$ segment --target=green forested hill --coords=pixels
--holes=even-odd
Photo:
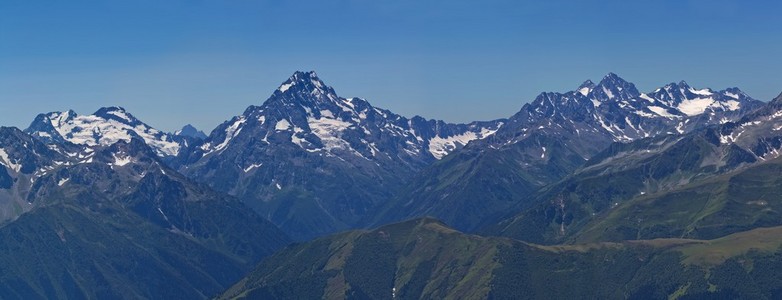
[[[558,246],[541,246],[504,238],[490,238],[460,233],[433,219],[418,219],[382,227],[369,231],[352,231],[289,247],[267,259],[250,274],[221,296],[225,299],[309,299],[325,297],[331,299],[623,299],[702,299],[729,298],[778,299],[782,294],[782,281],[774,270],[782,269],[782,227],[758,229],[711,240],[667,239]]]

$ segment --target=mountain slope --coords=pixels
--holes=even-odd
[[[170,234],[151,225],[137,216],[120,211],[111,218],[90,213],[81,208],[64,205],[54,205],[37,209],[0,230],[4,255],[0,256],[0,283],[0,296],[4,299],[46,299],[93,298],[134,299],[138,298],[177,299],[193,299],[206,298],[218,291],[234,277],[241,274],[242,267],[240,263],[228,260],[219,253],[203,247],[183,236]],[[141,225],[128,226],[134,222]]]
[[[709,238],[755,227],[776,225],[773,208],[781,199],[773,196],[778,188],[775,175],[778,169],[782,137],[782,96],[737,121],[702,129],[685,135],[672,135],[642,140],[628,144],[616,144],[597,155],[586,165],[564,180],[541,191],[533,196],[538,204],[503,221],[492,232],[536,242],[556,243],[577,236],[584,226],[592,227],[589,239],[647,238],[675,236]],[[595,232],[598,228],[606,232]]]
[[[757,108],[762,102],[752,99],[736,88],[715,92],[708,89],[697,90],[683,83],[670,84],[651,93],[640,93],[633,84],[624,80],[611,72],[597,84],[587,81],[574,91],[563,93],[542,93],[532,102],[527,104],[491,137],[475,141],[448,157],[424,169],[385,208],[374,224],[380,224],[420,216],[434,216],[461,230],[475,230],[495,221],[513,207],[518,209],[533,202],[529,196],[535,191],[568,175],[614,142],[628,142],[642,138],[681,132],[687,132],[709,125],[738,119]]]
[[[372,106],[365,100],[358,98],[341,98],[312,72],[296,72],[260,106],[249,106],[244,113],[217,127],[202,145],[189,154],[180,171],[192,178],[208,184],[219,191],[235,195],[296,238],[305,239],[330,232],[363,226],[368,215],[383,203],[417,171],[449,152],[461,147],[469,141],[489,136],[502,125],[502,120],[464,124],[453,124],[416,117],[409,119]]]
[[[288,237],[272,224],[255,214],[236,199],[216,193],[207,187],[196,184],[163,164],[152,149],[139,139],[133,138],[128,142],[122,141],[106,146],[83,148],[81,153],[65,156],[66,162],[39,170],[29,184],[17,188],[30,208],[17,219],[0,227],[4,250],[0,258],[0,296],[4,299],[69,298],[166,298],[189,299],[207,298],[224,289],[260,260],[289,242]],[[28,155],[35,156],[45,152],[28,147]]]
[[[289,247],[266,260],[250,274],[222,295],[223,299],[260,299],[318,298],[345,299],[366,298],[379,299],[482,298],[495,299],[563,299],[578,298],[601,299],[658,299],[662,298],[695,299],[722,297],[774,298],[782,294],[782,282],[773,275],[782,262],[779,250],[782,232],[780,227],[746,232],[710,241],[673,239],[562,246],[541,246],[508,239],[491,238],[462,234],[433,219],[420,219],[384,226],[375,230],[348,232]]]
[[[749,229],[782,225],[782,216],[779,212],[782,208],[782,179],[777,175],[782,174],[782,158],[683,186],[672,190],[643,196],[631,199],[588,224],[571,238],[577,241],[644,239],[663,237],[710,238]]]
[[[33,208],[32,198],[28,195],[36,180],[51,170],[73,164],[86,156],[80,147],[66,143],[58,145],[47,145],[13,127],[0,127],[0,225],[14,219],[23,213]]]

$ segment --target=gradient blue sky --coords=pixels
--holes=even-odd
[[[56,1],[4,0],[0,2],[0,124],[25,128],[38,112],[73,109],[82,114],[92,113],[101,106],[120,105],[157,129],[174,130],[189,122],[206,131],[253,104],[261,104],[294,70],[314,70],[343,97],[363,96],[375,105],[408,116],[419,115],[456,122],[508,117],[541,92],[574,90],[585,79],[597,80],[611,71],[636,84],[641,91],[649,91],[668,82],[684,80],[697,87],[721,88],[738,86],[757,99],[769,100],[782,91],[782,1],[696,0],[643,1],[625,0],[593,1],[436,1],[414,0],[260,1],[155,0],[113,1]]]

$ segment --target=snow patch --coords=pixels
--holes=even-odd
[[[647,108],[654,113],[660,116],[668,118],[675,118],[676,116],[669,113],[667,111],[665,108],[657,106],[648,106]]]
[[[690,99],[684,100],[679,104],[677,108],[681,111],[689,116],[692,116],[704,113],[706,109],[712,106],[716,102],[711,98],[698,98],[696,99]]]
[[[6,149],[0,148],[0,163],[13,170],[16,172],[19,172],[21,168],[21,164],[13,163],[5,150]]]
[[[710,96],[714,94],[708,89],[694,90],[696,89],[691,88],[688,90],[694,94],[705,96]]]
[[[214,148],[212,151],[219,151],[227,147],[229,143],[232,139],[238,135],[242,128],[241,126],[245,123],[246,119],[242,116],[224,131],[226,132],[223,142],[216,146]]]
[[[124,112],[122,111],[111,110],[113,111],[109,111],[106,113],[113,115],[130,123],[131,122],[132,122],[131,118]]]
[[[655,100],[647,95],[648,94],[643,93],[638,97],[651,103],[655,102],[653,101]]]
[[[286,91],[296,83],[293,81],[292,81],[289,83],[281,85],[278,89],[279,91],[284,93]]]
[[[334,119],[334,116],[331,111],[327,110],[322,110],[320,111],[321,117],[329,118],[330,119]]]
[[[428,150],[438,161],[451,152],[473,140],[485,138],[495,133],[497,129],[482,128],[478,133],[470,131],[463,133],[463,134],[445,137],[436,136],[431,139],[430,138]]]
[[[732,111],[737,110],[740,108],[740,102],[733,100],[729,100],[724,103],[725,108],[728,110]]]
[[[169,135],[140,122],[135,125],[130,125],[133,121],[130,116],[123,112],[119,111],[109,111],[108,113],[118,117],[125,122],[123,122],[113,119],[107,119],[93,115],[78,115],[72,118],[67,112],[55,113],[49,115],[50,122],[60,136],[73,143],[90,146],[97,146],[95,145],[107,146],[115,143],[121,140],[126,141],[130,141],[134,135],[142,138],[146,144],[155,149],[158,155],[165,156],[176,156],[182,147],[172,139]]]
[[[614,96],[610,90],[608,89],[605,88],[607,87],[602,87],[602,89],[606,95],[607,95],[608,99],[612,99]]]
[[[123,166],[126,165],[131,162],[131,156],[119,157],[115,154],[113,154],[113,156],[114,160],[113,165],[119,166]]]
[[[349,149],[350,147],[347,141],[341,139],[342,132],[353,124],[341,120],[324,118],[319,119],[309,118],[307,120],[312,133],[316,135],[321,141],[323,143],[326,150],[339,149]]]
[[[263,165],[262,163],[257,163],[259,164],[253,164],[243,169],[244,173],[248,173],[250,171]]]
[[[288,129],[292,126],[291,125],[286,119],[282,119],[278,121],[275,126],[275,130],[279,131],[283,131]]]

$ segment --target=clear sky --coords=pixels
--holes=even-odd
[[[672,81],[686,80],[693,86],[720,89],[736,85],[755,98],[768,101],[782,91],[782,1],[714,0],[501,1],[483,0],[382,0],[282,1],[208,0],[60,1],[1,0],[0,5],[0,124],[26,128],[38,112],[72,109],[86,115],[103,106],[121,105],[145,122],[162,130],[174,130],[189,122],[207,132],[252,104],[260,104],[296,70],[314,70],[343,97],[361,96],[377,106],[408,116],[418,115],[455,122],[508,117],[542,91],[571,91],[587,78],[595,81],[613,71],[646,92]]]

